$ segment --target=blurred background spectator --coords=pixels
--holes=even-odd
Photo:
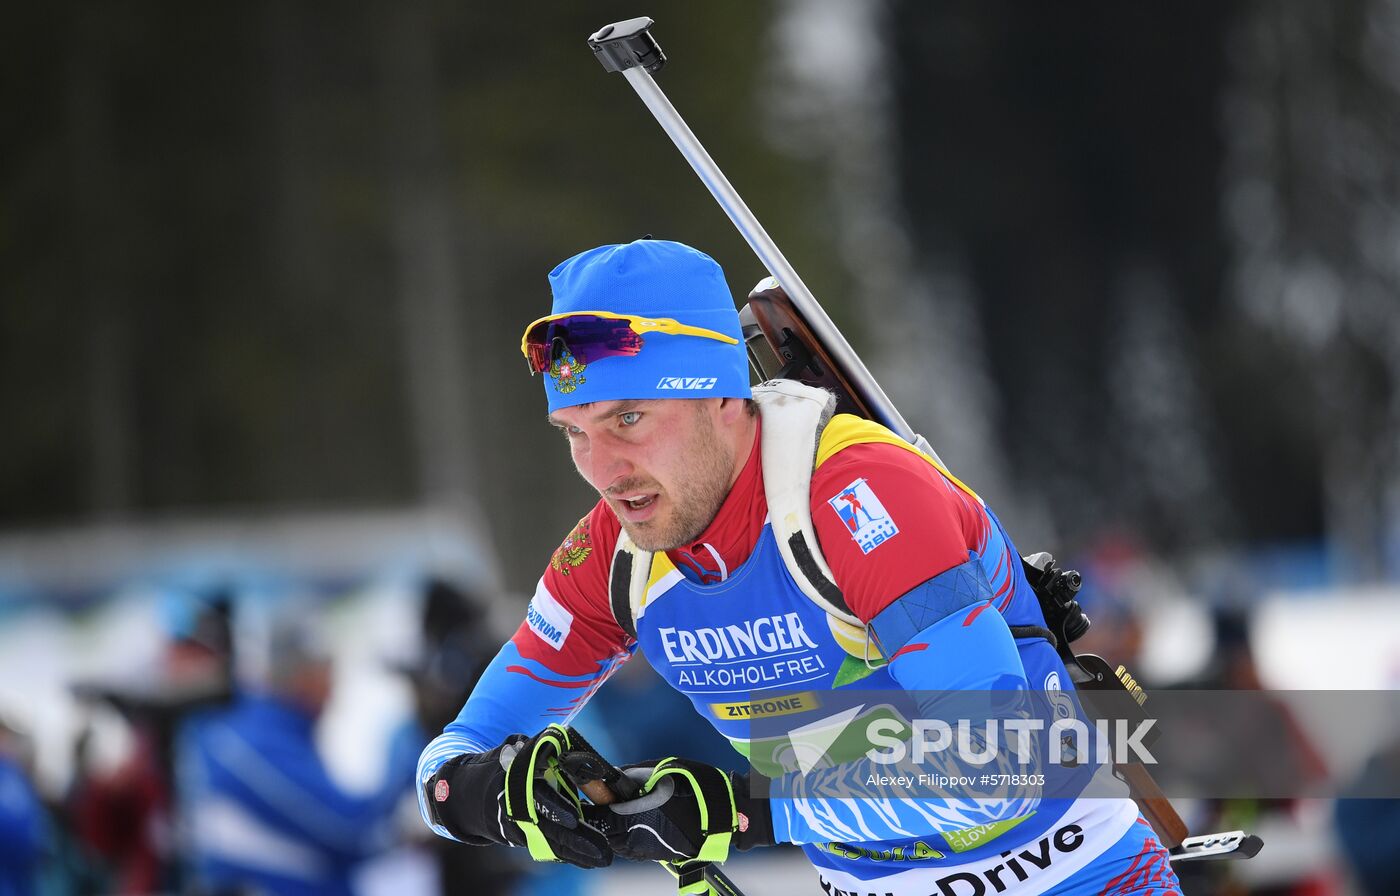
[[[39,892],[41,860],[44,856],[48,826],[44,808],[32,782],[31,742],[6,719],[0,718],[0,893],[4,896],[36,896]]]
[[[104,702],[119,712],[131,729],[128,752],[113,767],[94,764],[86,748],[92,733],[79,734],[75,751],[75,774],[65,809],[84,854],[100,869],[109,892],[127,894],[179,890],[181,883],[172,805],[175,793],[173,740],[185,717],[199,709],[227,702],[232,696],[234,658],[231,625],[231,595],[220,591],[205,599],[172,593],[163,607],[168,628],[156,667],[136,679],[80,681],[73,686],[74,695],[91,702]]]
[[[229,707],[206,710],[184,722],[178,747],[179,785],[188,860],[194,877],[188,889],[207,894],[267,893],[348,896],[359,863],[391,846],[393,810],[411,788],[411,770],[421,746],[413,741],[396,740],[379,786],[367,795],[351,794],[332,778],[320,756],[314,730],[332,691],[332,657],[309,606],[294,604],[279,606],[271,623],[264,680],[242,686]]]
[[[1183,886],[1202,892],[1264,896],[1321,896],[1341,892],[1340,862],[1328,837],[1327,821],[1316,800],[1279,798],[1234,798],[1198,801],[1192,807],[1190,823],[1194,831],[1247,830],[1264,837],[1269,851],[1246,863],[1203,863],[1182,868]],[[1231,780],[1240,780],[1249,768],[1269,767],[1278,780],[1291,780],[1299,793],[1319,790],[1328,777],[1328,767],[1310,735],[1284,701],[1265,696],[1234,717],[1212,719],[1208,730],[1199,731],[1200,760],[1226,791]],[[1252,649],[1249,616],[1237,606],[1217,607],[1213,617],[1215,646],[1209,665],[1196,680],[1185,682],[1185,687],[1200,690],[1260,691],[1265,689]],[[1268,743],[1272,749],[1265,753],[1232,747],[1245,743]]]
[[[1337,837],[1342,851],[1354,869],[1361,891],[1369,896],[1400,892],[1400,800],[1371,798],[1382,787],[1392,792],[1400,782],[1400,741],[1395,741],[1371,759],[1336,804]]]
[[[456,717],[473,687],[508,633],[492,627],[487,599],[442,578],[431,578],[426,586],[421,617],[422,650],[414,659],[391,666],[406,677],[412,686],[414,716],[401,733],[412,741],[412,764],[416,767],[417,756],[427,742]],[[420,824],[416,799],[409,808],[404,824],[421,843],[421,848],[431,854],[442,893],[476,891],[488,896],[515,891],[527,869],[528,862],[507,848],[463,849],[430,833]]]

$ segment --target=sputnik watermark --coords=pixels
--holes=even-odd
[[[1015,762],[1022,765],[1036,765],[1041,759],[1034,735],[1046,730],[1045,719],[1034,718],[988,719],[977,723],[961,718],[952,723],[943,719],[913,720],[912,729],[894,718],[873,719],[866,727],[866,735],[872,746],[865,754],[871,761],[882,764],[902,763],[910,756],[915,765],[950,753],[959,761],[975,765],[984,765],[1002,757],[1003,728]],[[1051,723],[1044,740],[1048,742],[1048,762],[1053,765],[1079,764],[1087,760],[1100,764],[1157,763],[1156,759],[1143,742],[1157,720],[1098,719],[1091,728],[1078,718],[1060,718]]]
[[[1331,730],[1346,730],[1349,755],[1382,754],[1393,732],[1380,721],[1400,717],[1400,690],[1344,692],[1161,691],[1145,705],[1128,691],[1088,689],[1066,692],[1048,686],[1045,690],[951,691],[853,690],[819,691],[754,690],[744,702],[727,695],[708,707],[717,720],[750,740],[750,763],[763,794],[802,799],[980,799],[1118,797],[1126,790],[1122,779],[1136,767],[1148,767],[1166,795],[1186,799],[1400,798],[1400,783],[1373,769],[1351,780],[1328,777],[1304,743],[1296,740],[1296,718],[1328,720]]]

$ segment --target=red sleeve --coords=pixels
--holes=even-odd
[[[610,565],[621,527],[614,513],[600,500],[555,550],[531,600],[525,619],[511,639],[522,656],[563,675],[586,675],[597,671],[600,662],[627,651],[632,641],[612,617],[608,589]]]
[[[951,483],[923,458],[901,447],[882,443],[862,443],[840,450],[814,472],[811,493],[811,513],[821,549],[846,600],[857,617],[868,622],[895,599],[932,577],[964,562],[984,542],[985,516],[975,500]]]

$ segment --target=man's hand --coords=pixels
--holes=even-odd
[[[446,762],[425,786],[428,805],[438,821],[456,838],[472,845],[503,844],[528,847],[533,858],[540,861],[561,861],[587,868],[609,866],[614,855],[605,836],[583,820],[578,795],[558,771],[558,756],[567,748],[572,731],[553,724],[531,739],[519,734],[509,736],[501,747],[484,754],[464,754]]]
[[[605,831],[614,852],[629,859],[680,862],[694,860],[724,862],[732,845],[741,850],[773,844],[771,812],[768,801],[750,797],[748,778],[700,763],[672,758],[625,768],[624,772],[641,786],[641,794],[634,799],[605,806],[585,806],[585,815],[599,829]]]

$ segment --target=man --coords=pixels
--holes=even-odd
[[[299,617],[298,606],[273,621],[267,653],[266,680],[239,693],[231,706],[195,715],[186,722],[177,744],[179,796],[191,865],[191,891],[203,894],[259,893],[280,896],[351,896],[354,876],[363,861],[385,850],[392,842],[394,810],[402,798],[407,755],[389,756],[385,781],[374,793],[350,794],[332,778],[316,747],[315,726],[331,694],[333,663],[327,644],[311,622]]]
[[[182,722],[196,712],[227,704],[232,696],[233,657],[229,594],[221,591],[198,597],[172,590],[163,602],[162,613],[168,635],[157,667],[132,680],[115,681],[102,677],[73,684],[73,694],[94,703],[101,701],[116,709],[131,727],[131,746],[116,767],[107,768],[81,761],[68,793],[76,795],[69,805],[74,833],[86,852],[96,859],[105,879],[104,889],[111,894],[141,894],[179,890],[181,866],[175,847],[173,740]]]
[[[1045,625],[1014,548],[982,501],[938,465],[875,423],[838,415],[820,433],[806,506],[844,607],[864,628],[841,621],[802,590],[785,564],[768,517],[767,468],[785,447],[762,439],[777,424],[753,404],[738,318],[721,270],[708,256],[679,243],[645,240],[583,252],[552,271],[553,313],[528,327],[522,349],[545,383],[551,422],[565,437],[578,472],[601,496],[551,559],[520,628],[489,668],[456,721],[425,750],[419,764],[420,804],[434,831],[466,842],[526,844],[534,856],[600,867],[614,858],[722,860],[729,850],[789,842],[802,844],[828,892],[947,894],[1178,892],[1164,852],[1129,800],[829,800],[796,796],[756,800],[743,778],[679,759],[652,763],[638,775],[643,797],[608,809],[575,805],[548,788],[529,788],[542,758],[569,749],[568,735],[523,736],[553,722],[566,723],[606,678],[638,649],[741,752],[755,748],[749,719],[732,719],[724,707],[751,705],[765,693],[861,688],[914,691],[1055,689],[1069,678],[1046,640],[1014,637],[1008,625]],[[610,561],[620,540],[627,549],[651,553],[651,574],[633,607],[610,586]],[[793,445],[791,464],[811,465],[814,445]]]

